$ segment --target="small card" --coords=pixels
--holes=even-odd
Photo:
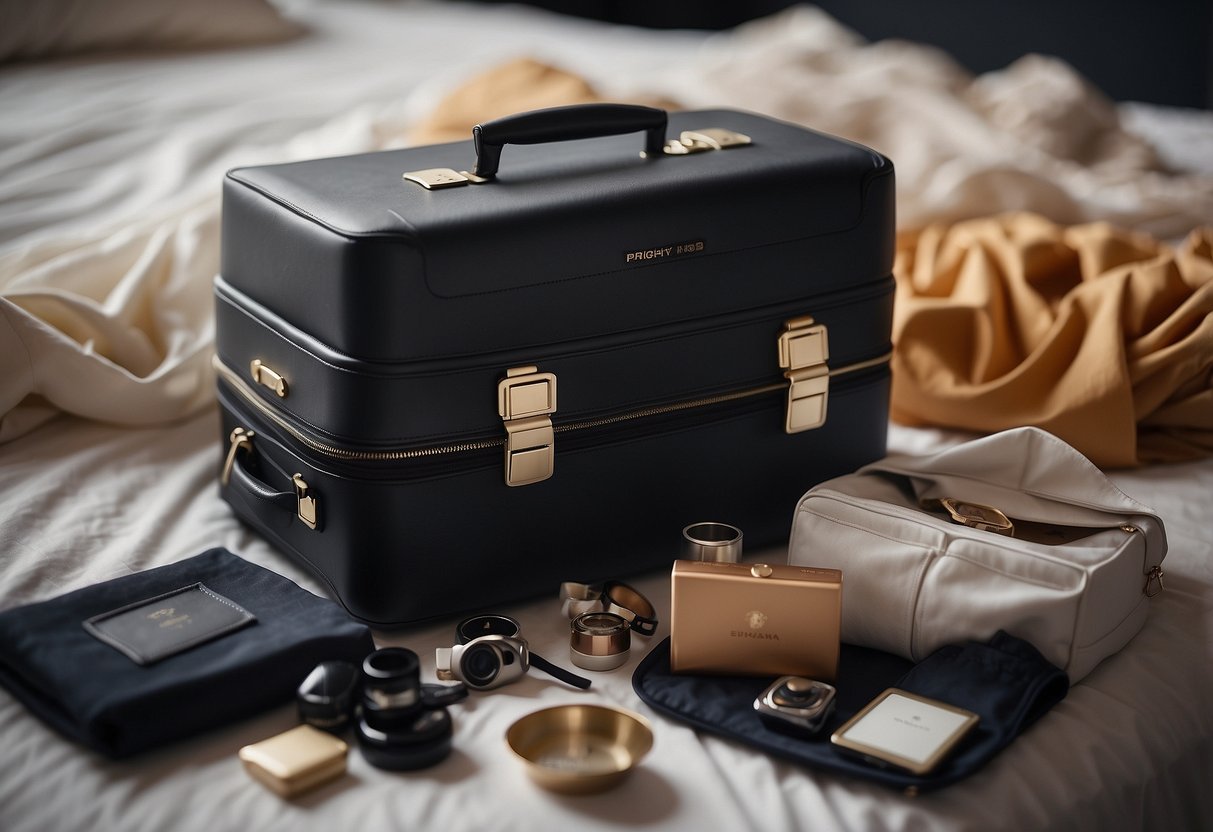
[[[920,775],[927,774],[937,766],[954,746],[977,724],[979,717],[975,713],[898,689],[890,687],[833,734],[831,742],[843,749],[856,752],[874,763],[891,765]]]
[[[257,620],[254,615],[228,599],[212,591],[200,582],[155,597],[139,601],[89,619],[82,624],[91,635],[119,651],[141,666],[149,665],[239,629]]]

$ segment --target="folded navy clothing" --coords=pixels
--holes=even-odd
[[[844,644],[841,651],[835,712],[819,735],[805,740],[766,728],[751,704],[773,679],[766,677],[695,676],[670,672],[668,639],[650,652],[633,674],[633,687],[642,700],[661,713],[704,730],[736,740],[770,754],[817,769],[855,776],[897,788],[918,791],[940,788],[973,774],[1066,695],[1069,686],[1067,674],[1044,659],[1030,643],[999,631],[989,642],[945,646],[917,665],[896,656],[871,649]],[[976,712],[981,719],[973,731],[935,771],[922,776],[890,768],[879,768],[842,753],[830,743],[831,734],[881,692],[891,686]]]
[[[64,735],[112,758],[125,757],[238,720],[290,700],[300,682],[317,663],[327,660],[361,661],[374,647],[370,631],[333,602],[311,594],[285,578],[218,547],[180,562],[98,584],[51,599],[0,613],[0,682],[34,713]]]

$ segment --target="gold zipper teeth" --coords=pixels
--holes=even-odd
[[[309,448],[328,456],[350,461],[400,461],[504,447],[505,437],[449,445],[407,450],[385,451],[355,451],[330,445],[305,434],[285,420],[272,408],[264,403],[240,376],[215,355],[212,360],[213,366],[243,398],[263,415]],[[560,433],[593,428],[729,402],[786,389],[787,383],[774,383],[755,388],[660,406],[650,407],[613,416],[554,426],[555,432]],[[879,357],[829,370],[828,376],[832,377],[871,368],[888,362],[891,357],[891,352]]]
[[[646,417],[661,415],[716,404],[734,401],[787,388],[785,384],[773,384],[757,388],[667,405],[652,407],[613,416],[555,426],[554,430],[558,433],[598,427]]]

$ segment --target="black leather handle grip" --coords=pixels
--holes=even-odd
[[[228,485],[229,493],[244,503],[260,521],[274,527],[283,527],[298,521],[298,495],[293,491],[279,491],[257,476],[251,468],[247,466],[240,453],[233,458]],[[316,531],[323,531],[320,520],[316,518],[316,524],[310,528]]]
[[[668,118],[664,110],[644,106],[616,104],[585,104],[544,109],[509,116],[473,126],[473,137],[477,158],[473,174],[490,179],[498,172],[502,148],[507,144],[535,144],[589,138],[645,131],[645,153],[651,156],[661,154],[665,140]]]

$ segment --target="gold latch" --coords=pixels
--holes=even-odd
[[[811,316],[788,320],[778,342],[779,364],[789,382],[786,411],[785,430],[789,434],[820,427],[826,420],[829,382],[829,370],[827,364],[829,357],[827,331],[824,325],[815,323]]]
[[[237,453],[241,450],[252,452],[253,448],[252,441],[255,435],[253,431],[238,426],[231,433],[229,437],[229,449],[221,473],[221,484],[225,487],[229,484]]]
[[[449,168],[434,168],[412,171],[407,171],[402,174],[403,179],[420,185],[428,190],[437,190],[461,186],[469,184],[480,184],[490,180],[465,171],[459,171]]]
[[[712,150],[721,150],[751,144],[751,138],[744,134],[722,128],[702,128],[702,129],[682,131],[679,140],[668,140],[663,149],[666,155],[687,155]]]
[[[534,365],[509,369],[498,385],[498,408],[507,434],[504,465],[506,485],[519,487],[551,478],[554,468],[554,432],[550,415],[557,410],[556,377],[553,373],[539,373]]]
[[[259,359],[253,359],[250,364],[250,373],[253,381],[271,389],[281,398],[285,398],[288,393],[288,385],[283,375],[275,371],[266,365]]]
[[[316,498],[310,492],[309,487],[300,474],[296,473],[291,477],[295,489],[297,514],[299,520],[310,529],[315,530],[318,524],[318,506]]]

